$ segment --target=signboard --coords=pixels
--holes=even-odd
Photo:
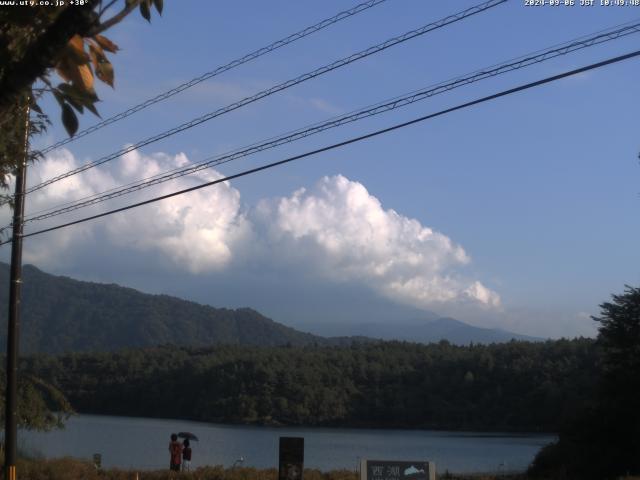
[[[96,470],[100,470],[102,467],[101,462],[102,464],[102,455],[98,453],[94,453],[96,454],[93,454],[93,460]]]
[[[397,461],[375,460],[368,460],[362,459],[360,467],[360,480],[435,480],[435,463],[422,461]]]
[[[302,480],[303,476],[304,452],[304,438],[300,437],[280,437],[279,446],[279,469],[278,480]]]

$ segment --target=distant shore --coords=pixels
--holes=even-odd
[[[389,423],[359,422],[347,423],[343,422],[318,425],[311,423],[292,424],[263,419],[250,421],[246,420],[224,420],[206,421],[193,416],[182,415],[177,411],[173,417],[159,416],[150,416],[122,413],[115,414],[96,412],[86,410],[73,412],[69,417],[84,415],[103,417],[142,418],[152,420],[182,420],[188,422],[195,422],[228,427],[263,427],[281,429],[303,429],[307,428],[320,429],[387,430],[399,430],[445,432],[496,435],[513,437],[526,436],[558,436],[557,431],[537,430],[529,428],[512,429],[486,428],[473,430],[473,429],[455,426],[437,425],[426,425],[411,423],[401,424]]]

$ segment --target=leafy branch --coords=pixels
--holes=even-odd
[[[95,78],[114,88],[114,69],[108,55],[117,53],[119,47],[102,33],[120,22],[137,8],[147,21],[151,21],[152,6],[161,14],[163,9],[163,0],[125,0],[121,8],[107,19],[102,19],[106,12],[117,4],[117,0],[110,1],[103,5],[103,0],[87,0],[84,7],[71,6],[55,9],[37,6],[28,8],[6,9],[0,10],[0,87],[0,113],[4,116],[12,112],[19,97],[30,89],[38,79],[44,83],[60,105],[62,122],[69,135],[75,135],[79,123],[76,113],[83,114],[85,108],[98,116],[95,105],[99,100],[93,84]],[[63,82],[53,88],[49,77],[54,70]]]

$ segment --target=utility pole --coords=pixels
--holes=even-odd
[[[7,345],[5,423],[5,480],[16,480],[17,436],[17,387],[19,334],[22,274],[22,252],[24,205],[24,195],[26,180],[26,168],[28,156],[29,121],[29,95],[26,99],[25,116],[24,149],[16,169],[14,206],[10,276],[9,309],[8,322]]]

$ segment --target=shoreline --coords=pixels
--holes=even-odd
[[[540,448],[556,439],[552,436],[471,432],[405,430],[313,428],[279,428],[239,425],[224,425],[138,417],[117,417],[101,415],[79,414],[68,421],[65,429],[48,432],[36,432],[22,431],[19,436],[25,455],[34,458],[58,458],[68,456],[90,459],[94,453],[102,454],[104,467],[153,469],[164,467],[168,439],[171,432],[190,431],[199,437],[194,466],[211,465],[231,466],[237,458],[245,457],[244,467],[270,468],[276,464],[278,456],[278,438],[284,436],[305,437],[305,467],[327,471],[344,469],[355,470],[360,458],[431,460],[443,469],[459,473],[482,472],[503,472],[505,468],[513,472],[520,472],[526,469]]]
[[[515,437],[550,436],[557,437],[557,432],[537,430],[480,429],[474,430],[464,428],[416,426],[391,425],[349,424],[322,425],[304,424],[285,424],[277,422],[232,422],[210,421],[191,418],[142,416],[137,415],[82,412],[75,412],[67,418],[83,416],[153,420],[166,421],[176,421],[229,428],[252,428],[287,429],[293,430],[298,429],[304,429],[325,430],[329,431],[333,430],[382,431],[390,432],[395,431],[418,431],[425,432],[450,433],[464,436],[477,437],[488,436]]]

